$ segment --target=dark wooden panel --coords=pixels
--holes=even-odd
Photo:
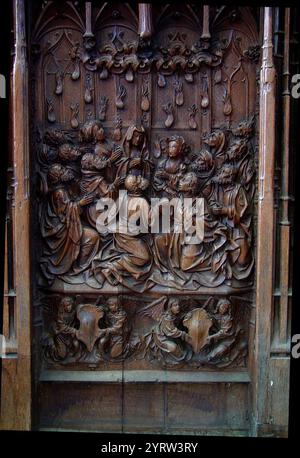
[[[103,384],[99,385],[72,383],[42,383],[39,389],[39,407],[40,411],[39,428],[76,430],[89,431],[101,431],[122,432],[122,385],[107,385]]]
[[[247,434],[249,427],[249,421],[247,412],[248,408],[248,385],[230,383],[226,384],[184,385],[175,384],[167,385],[168,412],[166,422],[168,430],[195,431],[210,431],[210,434],[223,434],[226,430],[231,432],[231,434]]]

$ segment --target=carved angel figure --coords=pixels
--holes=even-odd
[[[180,324],[182,323],[182,318],[181,308],[178,300],[174,299],[167,299],[167,297],[162,297],[142,310],[139,314],[152,317],[158,322],[151,332],[144,337],[145,353],[150,353],[153,358],[160,360],[168,365],[177,364],[181,362],[188,361],[192,355],[192,351],[190,346],[185,344],[191,340],[187,332],[180,328]],[[168,301],[167,310],[164,310],[164,306]]]
[[[98,342],[98,348],[101,355],[108,355],[108,357],[113,359],[126,357],[128,355],[130,348],[130,344],[129,340],[130,336],[130,327],[126,313],[122,306],[118,297],[110,297],[107,301],[107,305],[104,316],[104,325],[106,326],[101,328],[101,336]]]
[[[79,351],[80,347],[79,341],[77,339],[76,318],[74,303],[73,298],[67,296],[62,298],[58,306],[56,315],[55,317],[49,334],[44,337],[45,355],[48,358],[54,361],[63,361],[68,356],[74,356]]]

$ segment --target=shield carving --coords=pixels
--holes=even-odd
[[[205,309],[201,308],[196,308],[188,313],[183,320],[183,324],[188,330],[188,334],[190,337],[190,343],[195,353],[198,353],[205,344],[207,338],[209,334],[209,330],[212,325],[212,321]]]
[[[103,309],[91,304],[83,304],[78,306],[77,311],[77,317],[80,322],[80,327],[77,334],[77,339],[85,344],[89,352],[92,351],[95,343],[100,336],[101,331],[98,325],[99,320],[103,317],[104,313]]]

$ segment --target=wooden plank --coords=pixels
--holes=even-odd
[[[40,382],[45,382],[49,381],[56,382],[76,382],[109,383],[163,383],[167,382],[172,383],[221,383],[225,382],[234,383],[250,383],[250,377],[248,371],[230,371],[226,372],[204,371],[198,372],[182,371],[139,370],[125,371],[118,370],[110,371],[72,371],[46,370],[41,372],[40,378]]]
[[[106,432],[122,432],[122,386],[118,385],[104,384],[80,384],[60,383],[54,384],[50,382],[41,384],[39,388],[40,410],[39,428],[43,429],[47,428],[83,431]]]
[[[169,384],[167,387],[168,409],[166,424],[168,431],[174,431],[183,430],[187,432],[193,430],[204,430],[217,433],[223,432],[226,428],[231,429],[231,434],[242,435],[249,429],[248,402],[248,386],[243,384],[221,383],[223,384],[191,385]]]

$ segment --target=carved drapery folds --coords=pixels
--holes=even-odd
[[[256,159],[256,69],[257,53],[253,51],[257,41],[254,20],[246,23],[242,13],[228,9],[193,9],[189,6],[159,8],[151,17],[151,5],[141,4],[138,12],[121,3],[112,8],[108,4],[98,9],[87,2],[84,13],[68,2],[63,21],[60,7],[50,2],[42,14],[45,28],[38,25],[34,36],[40,47],[33,47],[35,63],[32,84],[36,95],[32,152],[36,159],[34,168],[36,199],[34,205],[39,243],[36,258],[37,290],[43,294],[45,322],[43,345],[45,360],[54,364],[94,364],[98,367],[124,361],[170,367],[188,367],[244,365],[247,351],[249,294],[253,285],[254,257],[253,227]],[[198,214],[197,198],[203,198],[204,238],[190,245],[187,233],[175,231],[176,222],[171,213],[169,232],[151,232],[150,203],[153,198],[190,200],[192,219]],[[129,203],[138,197],[146,231],[139,233],[100,231],[97,222],[104,212],[97,204],[99,198],[109,198],[121,203],[120,193],[126,191]],[[134,213],[130,204],[124,214],[130,218]],[[84,297],[78,298],[75,292],[79,285]],[[129,291],[132,295],[131,302],[123,298]],[[124,215],[117,209],[117,218],[120,222]],[[63,290],[65,295],[52,295]]]

